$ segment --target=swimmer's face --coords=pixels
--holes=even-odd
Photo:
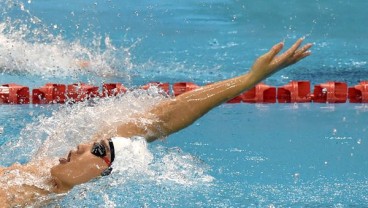
[[[107,164],[102,158],[90,153],[94,143],[84,144],[78,145],[77,149],[70,151],[67,158],[59,158],[59,164],[51,168],[51,174],[57,185],[57,188],[60,192],[70,190],[73,186],[87,182],[101,175],[104,170],[108,168]],[[105,148],[107,152],[107,157],[110,158],[110,153],[108,143],[106,140],[102,140],[101,143]]]

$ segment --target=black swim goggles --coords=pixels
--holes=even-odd
[[[111,139],[108,139],[109,147],[110,148],[111,162],[107,156],[107,153],[105,145],[102,144],[102,142],[97,142],[93,144],[91,151],[92,154],[103,159],[109,167],[109,168],[104,171],[103,170],[102,176],[107,175],[111,173],[112,168],[110,167],[112,162],[114,161],[115,155],[114,147],[113,143]]]

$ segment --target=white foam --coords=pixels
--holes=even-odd
[[[133,67],[130,50],[135,47],[139,40],[127,47],[117,47],[113,45],[108,35],[104,36],[96,35],[92,38],[88,37],[79,36],[77,40],[65,40],[63,36],[63,30],[62,26],[56,25],[50,27],[44,23],[41,19],[31,13],[23,2],[10,0],[0,1],[0,72],[10,73],[39,75],[44,78],[51,77],[64,77],[77,76],[82,74],[95,75],[104,77],[109,76],[115,76],[124,77],[129,75],[129,71]],[[86,38],[88,45],[80,43]]]
[[[26,73],[36,75],[40,75],[43,77],[59,77],[76,76],[79,74],[94,74],[100,76],[128,76],[127,71],[131,69],[133,65],[130,60],[129,48],[117,48],[112,45],[108,36],[104,38],[96,37],[94,43],[95,45],[91,48],[81,45],[78,41],[74,42],[67,42],[60,36],[55,37],[50,35],[49,40],[35,41],[29,41],[22,37],[29,35],[25,31],[14,29],[11,33],[7,33],[8,24],[4,23],[0,23],[0,70],[7,73]],[[100,50],[102,40],[107,47],[104,51]]]
[[[71,105],[64,105],[53,112],[52,116],[48,117],[42,116],[35,122],[26,126],[26,128],[22,130],[20,139],[17,146],[28,146],[29,140],[34,143],[30,149],[34,152],[40,147],[37,153],[37,157],[59,157],[64,155],[70,150],[74,148],[81,143],[90,142],[93,135],[100,131],[101,129],[115,124],[115,123],[131,121],[138,118],[132,118],[131,115],[143,112],[165,98],[159,94],[148,94],[150,92],[143,90],[128,91],[125,95],[104,99],[95,99],[93,103],[89,102],[78,103]],[[107,128],[108,131],[115,131],[117,128]]]
[[[70,105],[64,105],[54,111],[51,116],[41,116],[22,130],[19,140],[8,146],[9,150],[6,154],[16,153],[12,159],[17,160],[22,157],[32,158],[36,160],[41,160],[45,158],[54,158],[54,162],[60,157],[64,156],[72,149],[81,143],[89,142],[93,134],[97,132],[101,127],[118,122],[129,121],[132,114],[145,111],[157,103],[167,98],[159,94],[150,94],[149,91],[141,90],[135,90],[124,95],[107,99],[96,99],[93,104],[87,102]],[[127,139],[121,153],[117,154],[113,166],[110,184],[118,186],[127,182],[134,181],[161,183],[173,183],[188,186],[198,184],[211,184],[214,178],[206,173],[209,168],[200,160],[187,153],[182,152],[179,148],[173,148],[169,149],[157,144],[148,145],[144,138],[138,138]]]
[[[154,182],[155,184],[170,183],[178,184],[184,186],[201,185],[205,184],[210,185],[215,179],[207,173],[209,167],[197,158],[187,153],[182,152],[179,148],[166,148],[160,145],[157,145],[152,148],[149,148],[144,138],[138,137],[132,139],[127,139],[123,142],[124,144],[117,155],[112,166],[113,168],[112,176],[114,185],[117,186],[134,181],[138,183],[150,183]],[[119,178],[119,181],[114,179]]]

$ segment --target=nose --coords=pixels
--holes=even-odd
[[[89,146],[90,145],[85,144],[81,144],[77,146],[77,153],[81,154],[87,151]]]

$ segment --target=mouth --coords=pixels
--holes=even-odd
[[[60,158],[59,160],[60,164],[65,164],[69,162],[70,162],[71,156],[71,151],[70,151],[67,157],[68,158]]]

